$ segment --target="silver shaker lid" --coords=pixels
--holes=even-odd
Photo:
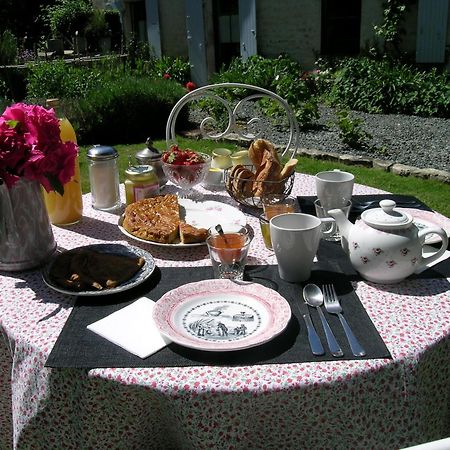
[[[101,161],[114,159],[118,158],[119,154],[113,147],[100,145],[95,145],[87,151],[87,157],[92,160]]]

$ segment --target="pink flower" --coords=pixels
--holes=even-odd
[[[195,83],[191,81],[190,81],[188,82],[187,82],[185,86],[188,91],[190,92],[196,89],[197,87]]]
[[[170,79],[171,77],[172,76],[168,73],[164,73],[163,78],[166,79]]]
[[[0,119],[0,178],[10,187],[22,177],[40,182],[47,191],[56,190],[61,191],[60,187],[69,181],[74,174],[75,164],[78,148],[76,144],[72,142],[62,143],[60,136],[59,121],[53,109],[48,110],[41,106],[18,103],[6,109]]]

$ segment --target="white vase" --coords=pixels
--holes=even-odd
[[[47,212],[45,206],[39,182],[20,179],[14,186],[8,189],[5,183],[0,185],[0,270],[17,271],[35,268],[45,263],[53,254],[56,250],[56,244]]]

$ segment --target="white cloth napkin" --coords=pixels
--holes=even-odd
[[[141,358],[145,358],[156,352],[170,343],[171,341],[160,334],[153,320],[152,314],[155,302],[146,297],[142,297],[131,304],[121,309],[102,319],[87,326],[88,329]]]

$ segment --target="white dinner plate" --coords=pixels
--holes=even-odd
[[[205,228],[207,229],[220,223],[232,224],[242,226],[246,226],[247,221],[245,216],[239,209],[227,204],[215,201],[201,201],[197,202],[189,199],[178,199],[180,207],[180,216],[182,220],[191,225],[198,228]],[[183,248],[201,246],[206,244],[206,242],[187,244],[183,244],[180,242],[169,244],[160,243],[143,239],[133,235],[126,230],[122,225],[123,221],[123,215],[118,222],[120,231],[128,237],[137,241],[158,246],[167,247]]]
[[[69,295],[82,296],[103,296],[125,291],[130,289],[144,282],[153,272],[155,268],[155,263],[151,254],[144,250],[133,246],[127,246],[119,244],[94,244],[81,247],[80,248],[93,250],[102,253],[106,253],[129,256],[138,256],[145,259],[145,263],[133,277],[116,287],[110,289],[106,289],[98,291],[77,291],[68,289],[57,284],[50,275],[50,271],[53,265],[57,263],[60,253],[53,258],[50,263],[46,265],[42,271],[43,280],[49,287],[58,292]]]
[[[414,219],[414,223],[419,229],[419,230],[433,226],[437,226],[444,229],[448,236],[450,236],[450,226],[441,224],[437,219],[435,212],[411,208],[395,208],[401,211],[405,212],[411,215]],[[425,237],[425,244],[432,244],[441,242],[441,238],[436,234],[430,234]]]
[[[156,302],[153,312],[153,318],[160,332],[174,342],[189,348],[208,351],[231,351],[244,349],[260,345],[271,340],[285,329],[291,317],[291,309],[285,298],[275,291],[256,283],[239,282],[223,279],[211,279],[184,285],[165,294]]]

